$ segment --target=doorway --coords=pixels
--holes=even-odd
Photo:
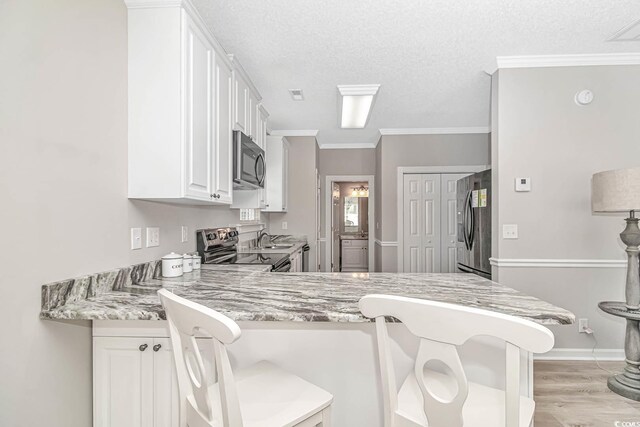
[[[458,215],[456,191],[456,181],[486,167],[482,166],[467,166],[463,167],[422,168],[416,167],[398,168],[398,271],[416,273],[457,273],[457,231]]]
[[[332,272],[363,272],[374,271],[374,243],[373,236],[370,232],[370,228],[374,223],[375,214],[374,185],[374,176],[326,176],[325,229],[326,240],[325,265],[325,271]]]

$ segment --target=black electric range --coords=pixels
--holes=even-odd
[[[274,272],[283,272],[290,271],[291,264],[289,254],[285,253],[252,253],[238,252],[237,247],[239,232],[233,227],[226,228],[206,229],[197,231],[197,248],[204,264],[248,264],[271,265]]]

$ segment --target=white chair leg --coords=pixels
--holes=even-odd
[[[332,423],[331,422],[331,406],[329,406],[323,410],[322,415],[322,422],[321,426],[324,427],[331,427]]]

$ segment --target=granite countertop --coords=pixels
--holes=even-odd
[[[258,264],[202,264],[201,269],[219,272],[242,272],[246,273],[267,272],[271,272],[272,266],[270,265]]]
[[[50,284],[43,286],[41,319],[163,320],[165,316],[156,292],[161,288],[167,288],[176,294],[216,310],[237,321],[352,322],[370,322],[358,310],[358,301],[364,295],[378,293],[427,299],[487,309],[528,319],[544,324],[571,324],[576,318],[571,312],[499,284],[471,274],[341,273],[273,273],[238,271],[197,270],[178,278],[158,278],[159,266],[156,262],[118,270]]]

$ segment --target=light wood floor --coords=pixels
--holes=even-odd
[[[535,361],[534,366],[534,398],[536,402],[536,409],[534,423],[536,427],[615,427],[615,421],[636,421],[640,426],[640,403],[620,396],[610,391],[606,383],[609,373],[598,368],[595,362],[547,361]],[[602,367],[615,372],[620,372],[624,366],[624,362],[599,362]]]

